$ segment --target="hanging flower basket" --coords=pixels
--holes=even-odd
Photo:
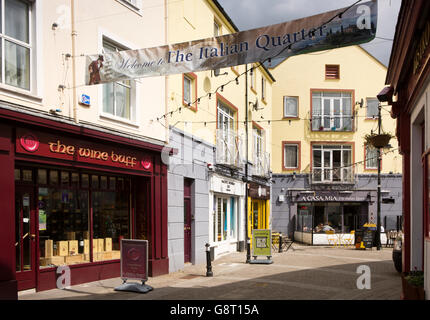
[[[376,148],[383,148],[387,146],[393,136],[391,134],[387,133],[383,133],[381,134],[373,134],[365,136],[366,143],[375,147]]]

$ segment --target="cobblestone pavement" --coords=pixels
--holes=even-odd
[[[273,265],[245,264],[246,253],[233,253],[222,257],[213,262],[213,277],[206,277],[206,265],[186,265],[184,270],[166,275],[149,279],[146,284],[152,286],[154,290],[145,294],[113,291],[122,283],[120,278],[111,279],[73,286],[69,289],[61,290],[57,289],[38,293],[28,292],[19,294],[19,300],[48,300],[52,299],[69,300],[399,300],[401,293],[401,278],[394,268],[391,256],[393,249],[387,248],[362,251],[348,248],[314,247],[295,244],[286,252],[272,254]],[[357,280],[361,274],[357,273],[357,268],[362,265],[369,266],[371,273],[371,289],[357,289]]]

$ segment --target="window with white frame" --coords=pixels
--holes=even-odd
[[[124,81],[119,81],[103,84],[103,114],[111,116],[122,120],[135,121],[135,106],[133,102],[136,91],[136,85],[134,80],[122,80]],[[103,42],[103,52],[118,52],[126,49],[121,47],[116,44],[108,40],[104,39]]]
[[[265,78],[264,77],[263,75],[262,80],[261,99],[264,101],[266,101],[266,84],[267,82]]]
[[[351,145],[314,145],[312,148],[313,161],[312,162],[312,182],[352,182],[353,178],[352,155],[352,149]]]
[[[312,92],[312,130],[317,131],[352,131],[353,118],[352,111],[352,92],[323,92]]]
[[[297,118],[298,116],[298,97],[286,96],[284,96],[284,117],[287,118]]]
[[[379,108],[379,103],[378,99],[374,98],[367,98],[366,101],[366,117],[369,118],[377,119],[378,118]]]
[[[235,197],[228,197],[214,196],[214,208],[212,222],[213,238],[213,242],[220,242],[228,240],[232,240],[236,239],[237,235],[237,201]]]
[[[183,82],[184,89],[184,95],[183,99],[185,104],[191,104],[192,102],[192,95],[193,79],[189,77],[186,75],[185,74],[183,79],[184,83]]]
[[[254,127],[253,130],[254,154],[255,159],[259,159],[261,156],[263,152],[263,142],[264,144],[263,137],[263,133],[261,129],[256,127]]]
[[[32,45],[30,27],[30,19],[31,7],[29,1],[11,0],[0,0],[1,18],[2,22],[0,32],[2,53],[1,56],[1,82],[5,84],[29,91],[31,90],[31,67]]]
[[[297,169],[299,166],[299,146],[296,144],[285,143],[283,153],[284,151],[284,168],[287,169]]]
[[[378,169],[378,149],[370,145],[367,145],[365,146],[366,150],[366,160],[365,158],[366,169]]]

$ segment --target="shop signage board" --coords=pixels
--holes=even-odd
[[[122,239],[121,244],[121,278],[124,280],[134,279],[135,280],[148,281],[148,240],[134,240]]]
[[[256,257],[260,256],[269,257],[272,255],[271,248],[271,230],[269,229],[254,229],[252,233],[252,236],[253,252],[252,256]]]
[[[16,140],[16,153],[28,155],[80,162],[140,171],[152,172],[153,168],[153,157],[149,154],[127,149],[114,147],[109,147],[105,145],[84,141],[62,136],[57,136],[41,132],[32,132],[22,128],[18,128]]]
[[[377,0],[363,3],[359,3],[353,6],[270,26],[209,38],[157,47],[134,50],[126,50],[119,52],[107,52],[100,54],[87,56],[85,67],[86,77],[85,81],[87,85],[92,85],[129,79],[212,70],[239,65],[259,62],[275,58],[286,58],[290,56],[369,42],[375,37],[377,25]]]
[[[148,279],[148,240],[139,240],[121,239],[121,253],[120,260],[121,272],[120,276],[124,282],[113,290],[118,291],[128,291],[142,293],[146,293],[154,289],[150,286],[144,284]],[[127,280],[139,280],[143,283],[127,283]]]

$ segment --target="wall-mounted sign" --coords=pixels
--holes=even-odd
[[[79,103],[85,106],[90,106],[91,104],[91,99],[89,95],[83,94],[82,94],[79,99]]]
[[[24,129],[17,129],[16,153],[67,160],[128,169],[151,172],[153,169],[153,157],[149,154],[136,151],[102,145],[61,136],[56,136],[40,132],[36,134]]]

